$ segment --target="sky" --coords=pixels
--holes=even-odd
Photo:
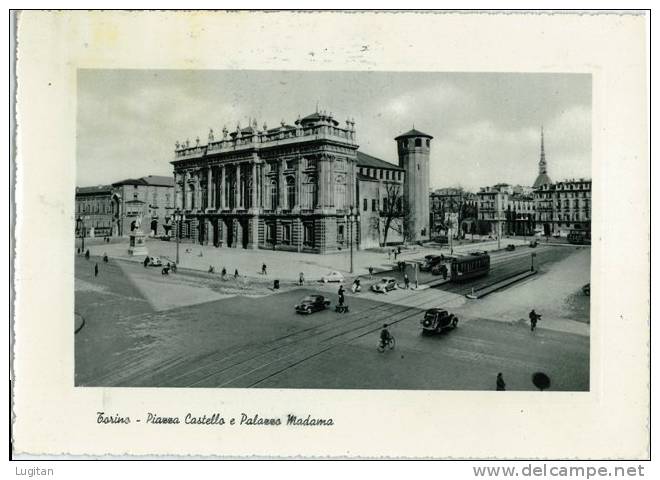
[[[331,112],[342,126],[346,117],[354,119],[360,151],[397,164],[395,136],[414,128],[433,136],[430,157],[430,188],[460,186],[475,192],[479,187],[501,183],[532,185],[538,172],[541,125],[544,130],[548,173],[553,181],[591,176],[591,76],[587,74],[389,72],[355,72],[148,70],[78,70],[77,160],[77,186],[89,186],[149,175],[171,175],[175,142],[198,137],[205,143],[211,127],[218,136],[225,125],[231,132],[238,123],[244,128],[255,117],[260,128],[265,122],[271,129],[283,120],[290,124],[318,109]]]

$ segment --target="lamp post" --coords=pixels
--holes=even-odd
[[[353,222],[359,221],[359,208],[357,211],[358,213],[355,213],[355,208],[351,205],[349,212],[350,212],[347,218],[349,225],[349,238],[350,260],[350,273],[352,274],[354,273],[353,250]]]
[[[175,223],[176,249],[176,263],[178,266],[179,262],[179,227],[181,219],[181,214],[179,209],[177,209],[174,214],[175,219]]]

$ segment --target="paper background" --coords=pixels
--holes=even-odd
[[[223,455],[490,458],[647,458],[649,454],[649,185],[646,17],[633,15],[377,13],[133,12],[22,12],[18,27],[17,243],[16,276],[14,446],[16,453]],[[76,121],[76,72],[78,68],[245,69],[521,72],[591,72],[593,80],[591,387],[590,393],[408,391],[73,388],[73,278]],[[151,426],[140,424],[109,426],[96,424],[96,411],[140,417],[152,411],[164,415],[181,415],[188,411],[231,416],[254,412],[264,416],[281,416],[297,411],[335,419],[332,428]],[[310,44],[325,52],[312,59],[308,54]]]

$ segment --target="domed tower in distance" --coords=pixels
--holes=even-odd
[[[432,136],[419,131],[413,128],[413,129],[395,138],[397,142],[399,162],[399,166],[405,170],[405,177],[403,197],[408,218],[405,222],[406,234],[407,239],[414,242],[428,240],[430,233],[429,195],[430,175],[429,165],[430,145]]]

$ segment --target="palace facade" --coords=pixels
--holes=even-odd
[[[337,252],[352,246],[361,247],[371,246],[379,240],[369,228],[377,229],[376,223],[367,218],[372,212],[383,213],[380,202],[388,183],[406,183],[405,168],[359,152],[354,121],[348,120],[342,125],[330,114],[317,112],[288,124],[283,121],[276,128],[260,127],[255,120],[243,129],[239,125],[230,133],[225,127],[217,138],[212,129],[204,146],[197,137],[195,144],[176,142],[174,161],[175,203],[178,213],[178,232],[181,238],[204,244],[236,248],[259,248],[320,253]]]

